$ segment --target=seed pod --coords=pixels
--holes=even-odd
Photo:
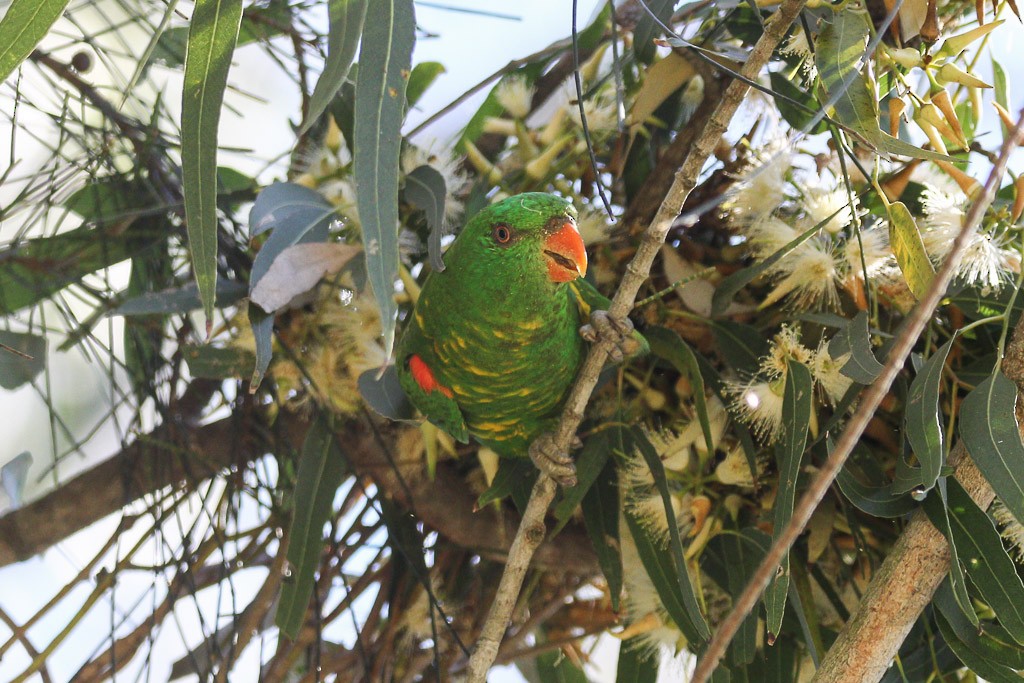
[[[1015,224],[1024,212],[1024,175],[1019,175],[1015,181],[1014,184],[1015,197],[1011,213],[1012,220]]]

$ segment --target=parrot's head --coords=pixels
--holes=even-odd
[[[516,273],[527,277],[540,275],[554,284],[569,282],[585,275],[587,268],[587,257],[584,243],[576,226],[577,212],[570,202],[551,194],[536,192],[515,195],[487,207],[469,221],[456,241],[462,249],[472,254],[472,269],[482,268],[492,273]]]

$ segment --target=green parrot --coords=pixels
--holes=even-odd
[[[575,469],[570,454],[556,451],[551,435],[586,352],[586,343],[601,336],[613,341],[612,361],[643,351],[647,344],[628,322],[612,321],[604,309],[611,303],[582,278],[588,265],[585,247],[576,226],[576,210],[567,200],[545,193],[527,193],[507,198],[485,209],[469,221],[444,255],[445,270],[429,274],[397,347],[396,368],[402,388],[427,419],[465,444],[471,435],[503,457],[531,457],[538,467],[564,486],[575,485]]]

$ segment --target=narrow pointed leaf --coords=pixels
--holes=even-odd
[[[617,471],[613,459],[608,459],[595,482],[588,489],[580,504],[585,526],[607,584],[613,611],[618,611],[623,582],[623,571],[619,531],[620,502]]]
[[[660,657],[652,656],[645,644],[637,637],[620,642],[615,681],[619,683],[656,683],[658,676],[658,668]]]
[[[943,427],[939,405],[940,383],[945,363],[956,337],[954,336],[934,353],[921,368],[911,385],[904,415],[904,428],[912,450],[917,458],[919,465],[913,468],[900,462],[901,484],[898,490],[907,491],[917,487],[924,492],[934,487],[946,458]]]
[[[713,452],[714,446],[705,394],[704,381],[696,355],[690,347],[675,331],[659,326],[650,326],[643,335],[647,338],[652,354],[669,362],[680,372],[687,376],[691,384],[696,411],[708,451]]]
[[[977,627],[979,622],[968,593],[965,573],[960,558],[956,537],[953,533],[949,516],[949,508],[948,485],[946,479],[940,479],[937,486],[939,496],[931,495],[925,500],[923,508],[933,525],[943,533],[950,545],[950,564],[949,581],[954,599],[964,617]]]
[[[446,70],[442,63],[429,61],[431,62],[421,62],[414,67],[410,75],[406,93],[407,104],[410,108],[415,106],[419,100],[423,95],[440,75],[445,73]]]
[[[0,83],[6,80],[10,75],[32,51],[61,15],[68,4],[68,0],[12,0],[0,24]]]
[[[968,451],[978,468],[989,482],[996,493],[1017,520],[1024,520],[1024,448],[1014,411],[1017,400],[1017,389],[1014,383],[998,368],[995,373],[975,388],[962,402],[959,423],[960,434]]]
[[[829,353],[834,359],[850,353],[850,357],[839,371],[845,376],[860,384],[867,385],[874,381],[883,368],[873,353],[868,328],[868,317],[866,311],[861,311],[833,337],[828,346]]]
[[[688,570],[669,492],[663,463],[655,450],[641,430],[633,428],[633,441],[648,466],[663,503],[669,534],[670,553],[664,553],[663,549],[658,549],[661,557],[658,563],[661,572],[669,574],[674,585],[670,598],[679,600],[683,609],[683,614],[670,614],[677,625],[691,643],[709,640],[710,630],[700,608]],[[637,537],[637,521],[627,512],[627,520],[639,551],[642,543]],[[640,552],[642,560],[646,552],[654,552],[655,543],[649,538],[644,542],[651,544]],[[644,564],[650,575],[653,565],[645,558]],[[664,600],[663,589],[659,587],[659,594]],[[657,582],[652,574],[652,581]],[[681,617],[686,623],[680,622]]]
[[[1024,669],[1024,650],[1007,636],[1004,630],[995,622],[985,620],[979,625],[973,623],[961,613],[953,595],[951,584],[946,579],[935,593],[933,602],[950,627],[951,632],[963,643],[980,656],[994,663],[998,663],[1014,669]],[[946,634],[945,638],[950,639],[950,635]]]
[[[983,653],[977,651],[975,642],[969,644],[957,636],[943,614],[938,614],[936,619],[941,635],[959,660],[972,671],[980,676],[989,683],[1021,683],[1023,679],[1019,674],[1003,664],[991,660]]]
[[[654,39],[663,35],[664,31],[661,26],[669,23],[675,4],[675,0],[646,0],[647,11],[641,8],[639,20],[634,31],[634,42],[633,49],[638,61],[649,64],[655,56],[655,48]]]
[[[310,99],[309,111],[300,132],[306,131],[325,111],[347,77],[354,59],[363,27],[366,10],[367,0],[330,0],[328,7],[329,22],[328,41],[328,52],[323,71],[317,81]]]
[[[37,334],[6,331],[0,331],[0,388],[13,390],[32,381],[45,368],[47,351],[47,339]]]
[[[13,458],[0,467],[0,492],[7,500],[0,499],[0,515],[22,506],[24,488],[27,481],[33,458],[30,452],[24,451]]]
[[[977,587],[985,601],[995,612],[1001,624],[1018,644],[1024,645],[1024,588],[1013,561],[1007,553],[997,530],[986,513],[982,511],[955,479],[948,478],[948,507],[950,526],[958,551],[973,585]]]
[[[376,367],[365,371],[358,376],[357,385],[361,395],[368,406],[382,416],[391,420],[412,422],[416,420],[416,410],[401,387],[396,370],[394,365],[388,365],[382,375]]]
[[[935,275],[935,271],[926,251],[918,226],[908,208],[901,202],[894,202],[888,206],[890,243],[897,262],[912,293],[919,299],[926,293]]]
[[[774,505],[773,522],[775,535],[780,533],[792,517],[795,500],[797,480],[808,434],[812,407],[812,377],[806,365],[788,360],[783,402],[783,413],[782,422],[784,431],[776,448],[776,456],[779,472],[779,483]],[[776,635],[780,634],[790,582],[789,569],[789,558],[787,554],[780,568],[780,572],[769,585],[765,594],[768,632]]]
[[[182,100],[181,149],[184,202],[193,269],[208,322],[213,314],[217,273],[217,140],[221,107],[231,61],[238,35],[242,14],[242,0],[197,0],[191,21],[186,54]]]
[[[332,514],[335,493],[342,481],[346,471],[345,459],[327,420],[321,418],[314,423],[306,437],[301,451],[293,497],[294,510],[288,538],[287,558],[291,571],[282,586],[274,623],[293,641],[297,637],[312,594],[315,573],[320,563],[324,526]]]
[[[703,557],[703,568],[718,582],[722,581],[718,577],[724,574],[724,585],[720,584],[734,599],[738,597],[753,575],[770,544],[770,536],[752,526],[744,529],[719,534],[710,541]],[[755,660],[756,649],[758,614],[753,612],[747,616],[730,645],[726,655],[730,665],[743,667]]]
[[[425,213],[429,229],[428,250],[431,267],[435,272],[443,271],[445,266],[441,256],[441,238],[443,234],[447,190],[443,175],[430,165],[421,165],[406,176],[405,197],[410,203]]]
[[[412,0],[381,0],[368,6],[360,52],[360,67],[357,75],[354,132],[355,141],[354,162],[357,202],[362,228],[368,275],[381,313],[385,353],[390,357],[394,341],[397,309],[394,299],[394,285],[398,271],[398,175],[402,137],[401,126],[405,108],[406,79],[411,63],[415,23]]]
[[[895,519],[912,512],[918,505],[909,494],[894,492],[890,486],[881,487],[863,483],[852,473],[845,466],[837,476],[837,483],[842,493],[855,507],[872,516]]]

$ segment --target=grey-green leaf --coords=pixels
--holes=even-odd
[[[328,54],[322,71],[310,98],[309,111],[299,133],[305,132],[325,111],[347,77],[353,62],[363,28],[367,4],[367,0],[330,0],[328,7],[329,21],[328,44]]]
[[[931,489],[939,477],[946,455],[939,403],[940,383],[944,366],[955,336],[936,351],[921,368],[910,387],[904,417],[904,426],[907,438],[919,464],[915,469],[901,463],[900,470],[903,474],[901,490],[906,491],[919,487],[923,492]]]
[[[708,452],[713,452],[715,446],[712,435],[705,394],[705,386],[696,355],[690,347],[675,331],[659,326],[650,326],[644,333],[653,355],[668,361],[680,372],[686,375],[690,381],[696,410]]]
[[[989,517],[977,505],[955,479],[948,478],[948,507],[950,526],[958,551],[973,585],[977,587],[988,605],[994,610],[1001,624],[1017,643],[1024,645],[1024,585],[1017,573],[1014,562],[1007,554],[998,532]]]
[[[959,423],[960,434],[968,451],[978,468],[989,482],[999,497],[1018,520],[1024,520],[1024,449],[1014,411],[1017,400],[1017,389],[1013,382],[997,368],[994,374],[977,386],[962,402]]]
[[[0,23],[0,84],[10,75],[32,51],[61,15],[68,4],[68,0],[13,0]]]
[[[586,529],[608,587],[612,609],[618,612],[623,581],[623,571],[619,531],[620,503],[617,470],[613,459],[608,459],[595,482],[589,488],[580,505]]]
[[[619,648],[615,681],[619,683],[656,683],[658,676],[658,670],[660,657],[652,656],[644,642],[638,636],[621,642]]]
[[[357,74],[354,131],[355,144],[354,157],[357,203],[362,226],[368,276],[380,309],[386,355],[390,356],[394,343],[397,309],[394,299],[394,285],[398,271],[398,176],[402,137],[401,128],[405,107],[405,79],[409,72],[415,36],[415,20],[412,0],[379,0],[368,7],[360,52],[360,67]]]
[[[776,448],[776,458],[779,470],[779,483],[774,505],[773,522],[775,533],[780,534],[792,516],[795,500],[797,479],[808,434],[812,407],[812,378],[809,370],[804,364],[789,360],[787,364],[787,372],[783,400],[782,422],[784,431]],[[790,581],[788,553],[781,566],[781,571],[769,585],[765,594],[768,631],[776,636],[780,633]]]
[[[22,506],[24,486],[27,480],[33,459],[29,451],[24,451],[10,460],[0,467],[0,492],[6,497],[6,501],[0,500],[0,515]]]
[[[13,390],[32,381],[45,367],[47,348],[47,341],[45,337],[29,333],[22,333],[7,331],[0,331],[0,388]]]
[[[321,417],[310,428],[301,451],[294,493],[292,498],[294,507],[287,552],[290,574],[283,583],[274,622],[286,636],[293,640],[297,637],[313,590],[314,576],[320,561],[324,526],[332,514],[335,493],[342,481],[346,471],[345,459],[327,420]]]
[[[217,273],[217,137],[222,102],[242,16],[242,0],[197,0],[191,21],[186,52],[182,100],[181,149],[184,202],[193,269],[209,327],[214,308]]]
[[[436,272],[444,271],[445,266],[441,256],[441,238],[443,234],[447,190],[444,177],[438,170],[425,164],[418,167],[406,176],[406,183],[404,193],[406,199],[417,208],[424,211],[429,228],[428,253],[432,269]]]
[[[943,533],[950,545],[950,566],[949,579],[954,600],[963,617],[967,618],[976,629],[979,622],[967,590],[966,575],[958,552],[956,536],[953,534],[949,514],[948,484],[946,479],[940,479],[936,488],[940,492],[938,496],[931,495],[925,500],[923,508],[933,525]]]
[[[828,350],[831,357],[836,358],[851,353],[850,357],[839,371],[845,376],[860,384],[867,385],[874,381],[883,368],[874,355],[868,329],[868,317],[866,311],[861,311],[833,337],[829,344]]]
[[[395,421],[414,421],[416,417],[415,409],[402,389],[394,365],[388,365],[381,375],[377,369],[367,370],[360,374],[357,383],[361,395],[369,407],[382,416]]]

